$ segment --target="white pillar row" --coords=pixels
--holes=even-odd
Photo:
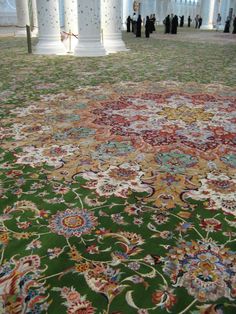
[[[18,28],[15,34],[16,37],[26,36],[26,25],[30,25],[29,15],[28,0],[17,0],[16,3],[17,22],[17,26]]]
[[[101,9],[100,11],[101,4],[99,0],[78,0],[78,27],[79,37],[78,42],[75,48],[74,55],[76,56],[87,57],[85,56],[91,57],[102,56],[106,55],[105,49],[101,40]]]
[[[200,13],[203,20],[202,19],[202,24],[201,29],[213,29],[214,17],[215,0],[205,0],[201,2],[201,13]]]
[[[122,0],[103,0],[101,1],[102,23],[102,27],[104,47],[108,53],[114,53],[120,51],[125,51],[127,50],[125,44],[122,39]]]
[[[78,7],[77,0],[64,0],[64,24],[65,32],[68,33],[72,32],[71,38],[69,37],[65,34],[65,39],[63,42],[68,52],[70,52],[74,51],[78,41],[76,36],[78,35]]]
[[[39,40],[34,50],[34,54],[44,54],[48,55],[53,54],[65,54],[66,52],[65,48],[61,41],[60,27],[59,14],[59,5],[58,0],[37,0],[38,25],[39,29]]]

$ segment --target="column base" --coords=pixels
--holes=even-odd
[[[83,57],[96,57],[103,56],[107,55],[106,51],[104,47],[101,42],[87,41],[79,41],[74,51],[74,56]]]
[[[35,38],[38,37],[38,29],[36,28],[32,30],[34,31],[31,32],[31,37]]]
[[[120,41],[114,40],[104,40],[104,46],[107,52],[109,53],[113,53],[125,51],[129,51],[128,50],[125,45],[123,41],[121,39]]]
[[[214,29],[213,25],[202,25],[200,28],[200,30],[213,30]]]
[[[17,28],[17,29],[14,35],[16,36],[14,37],[26,37],[27,36],[26,27],[21,27]]]
[[[77,44],[78,44],[78,39],[72,35],[71,38],[71,42],[70,44],[70,40],[69,38],[65,38],[62,42],[65,47],[65,48],[68,54],[69,53],[73,53],[75,49]]]
[[[51,55],[64,55],[66,54],[66,50],[64,46],[61,41],[47,41],[39,40],[38,44],[35,47],[33,52],[34,54]]]
[[[120,33],[117,34],[113,33],[115,34],[104,35],[104,39],[103,37],[104,42],[103,43],[105,48],[108,53],[114,53],[122,51],[126,51],[128,50],[126,47],[124,42],[123,41]]]

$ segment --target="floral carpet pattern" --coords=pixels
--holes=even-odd
[[[184,83],[171,80],[108,83],[82,85],[68,89],[54,90],[58,83],[40,82],[39,78],[33,78],[31,90],[25,81],[17,94],[20,77],[13,81],[10,73],[0,97],[1,104],[0,153],[0,313],[15,314],[21,313],[114,314],[188,313],[192,314],[235,313],[236,309],[236,96],[236,88],[216,83],[202,84],[198,82]]]

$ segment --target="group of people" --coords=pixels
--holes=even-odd
[[[195,21],[195,29],[200,29],[202,25],[202,22],[203,20],[201,16],[197,14],[194,19]]]
[[[163,23],[165,27],[165,34],[177,34],[177,29],[179,25],[178,18],[178,16],[176,15],[170,14],[172,15],[167,15],[163,22]]]
[[[127,28],[127,32],[133,32],[136,36],[137,37],[141,37],[141,34],[142,24],[145,25],[145,35],[147,38],[150,37],[150,33],[154,32],[156,30],[155,26],[156,20],[155,14],[151,14],[150,17],[148,15],[145,20],[144,18],[142,21],[142,18],[140,14],[137,16],[137,15],[135,12],[132,17],[132,19],[129,15],[126,21]]]
[[[225,22],[224,33],[230,33],[231,23],[232,20],[233,22],[233,27],[232,34],[236,34],[236,16],[232,16],[234,17],[232,18],[229,16],[228,16]]]
[[[141,14],[137,15],[135,12],[132,17],[132,19],[129,15],[126,22],[127,26],[127,32],[133,32],[137,37],[141,37],[142,23],[145,27],[145,35],[147,38],[151,36],[149,35],[156,30],[155,26],[156,20],[155,14],[151,14],[151,15],[142,20]],[[177,34],[178,26],[183,27],[184,25],[184,14],[178,18],[178,15],[170,14],[172,15],[167,15],[163,22],[165,29],[165,34]],[[231,22],[233,19],[233,29],[232,33],[236,35],[236,16],[233,16],[233,18],[227,17],[224,29],[224,33],[230,33]],[[200,29],[202,25],[202,21],[203,21],[201,16],[197,14],[194,19],[195,23],[195,28]],[[216,20],[216,30],[220,30],[221,21],[222,19],[219,13]],[[191,27],[192,18],[188,15],[188,27]],[[178,21],[180,17],[180,22]]]

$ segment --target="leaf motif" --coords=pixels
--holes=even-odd
[[[132,290],[127,292],[125,297],[127,302],[129,306],[138,310],[139,309],[135,304],[133,300],[132,294],[133,292]]]

